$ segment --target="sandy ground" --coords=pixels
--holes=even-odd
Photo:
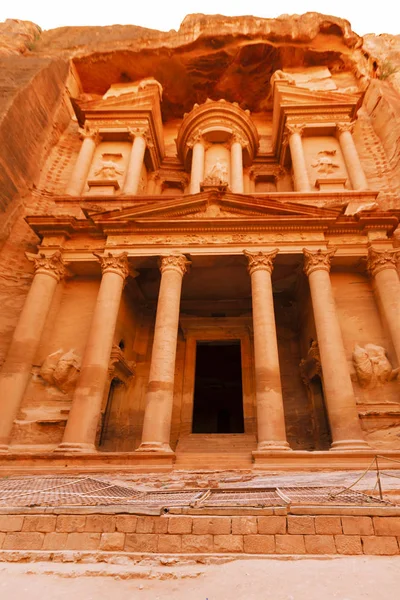
[[[158,562],[136,565],[31,563],[27,564],[0,564],[0,600],[14,599],[45,600],[51,599],[96,600],[168,600],[382,600],[400,598],[400,557],[346,557],[341,558],[287,560],[265,559],[238,560],[221,564],[191,564],[163,565]]]

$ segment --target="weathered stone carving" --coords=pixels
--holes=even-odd
[[[135,373],[136,367],[136,362],[126,360],[123,352],[119,346],[115,344],[113,345],[110,357],[109,368],[109,375],[110,379],[116,376],[126,384]]]
[[[335,169],[339,169],[340,165],[332,160],[336,154],[336,150],[324,150],[319,152],[318,153],[316,158],[311,165],[312,167],[316,169],[318,173],[331,174],[335,172]]]
[[[226,165],[224,161],[218,158],[213,166],[209,171],[204,180],[203,185],[209,186],[214,185],[218,186],[223,185],[228,185],[228,170]]]
[[[248,271],[250,275],[257,270],[266,270],[272,273],[273,267],[273,262],[275,258],[279,251],[279,249],[275,249],[270,252],[264,252],[252,253],[246,250],[243,251],[248,260]]]
[[[304,261],[304,273],[308,276],[314,271],[318,269],[323,270],[330,271],[330,263],[331,257],[336,253],[336,249],[325,250],[319,249],[313,252],[303,247]]]
[[[301,360],[299,364],[300,374],[303,381],[306,386],[310,385],[311,380],[316,376],[322,376],[322,371],[320,355],[318,343],[316,340],[312,340],[309,348],[308,353],[306,358]]]
[[[125,252],[119,255],[114,255],[110,252],[103,255],[96,253],[92,253],[97,257],[100,262],[102,270],[103,275],[107,272],[112,272],[117,274],[125,278],[128,276],[129,272],[127,257],[127,253]]]
[[[167,256],[161,257],[160,264],[160,269],[161,273],[168,269],[172,269],[178,271],[183,276],[187,272],[188,266],[192,263],[183,255],[169,255]]]
[[[374,276],[380,271],[384,269],[397,269],[397,265],[400,257],[400,250],[389,250],[379,251],[371,247],[370,247],[368,251],[367,268],[371,275]]]
[[[65,353],[62,349],[61,349],[47,356],[40,369],[39,374],[43,380],[47,382],[48,384],[57,388],[64,393],[66,393],[74,388],[79,375],[81,364],[81,359],[75,352],[73,349]]]
[[[35,273],[47,274],[55,278],[59,281],[65,274],[65,265],[60,251],[56,251],[53,255],[49,256],[43,253],[39,253],[39,255],[35,256],[30,255],[29,258],[33,257]]]
[[[122,159],[122,154],[102,154],[102,163],[100,167],[94,171],[95,176],[105,180],[111,179],[115,179],[119,175],[123,175],[124,170],[118,167],[117,161]]]
[[[397,378],[400,371],[400,368],[393,369],[391,364],[387,357],[385,348],[374,344],[366,344],[364,348],[356,344],[353,353],[353,361],[359,383],[362,388],[372,389],[379,385]]]

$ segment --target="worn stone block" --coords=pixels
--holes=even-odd
[[[125,545],[124,550],[132,552],[157,552],[158,535],[150,534],[126,534],[125,541]]]
[[[399,548],[396,537],[392,536],[362,536],[363,553],[367,555],[394,555],[399,554]]]
[[[86,520],[86,516],[78,515],[60,515],[57,517],[56,530],[58,532],[65,532],[69,533],[76,532],[83,532],[85,527]]]
[[[245,517],[232,517],[232,534],[244,534],[248,535],[253,534],[257,534],[258,530],[257,521],[257,517],[247,516]]]
[[[343,534],[348,535],[362,535],[369,536],[374,535],[374,531],[371,517],[365,516],[344,516],[340,519],[342,520]]]
[[[244,552],[254,554],[271,554],[275,553],[275,539],[274,535],[259,535],[244,535]]]
[[[192,531],[192,517],[180,516],[175,517],[170,517],[168,527],[168,532],[172,534],[190,534]]]
[[[24,517],[19,515],[0,515],[0,532],[14,532],[21,531],[23,526]]]
[[[126,515],[116,515],[116,530],[119,532],[133,533],[136,532],[137,518],[136,516]]]
[[[182,552],[195,553],[204,553],[213,551],[213,536],[208,534],[204,535],[182,535]]]
[[[6,536],[6,533],[2,533],[1,531],[0,536],[0,550],[2,547],[3,543]]]
[[[66,546],[68,535],[68,533],[49,532],[45,534],[42,550],[64,550]]]
[[[124,549],[125,541],[125,533],[119,532],[115,532],[111,533],[102,533],[100,543],[100,550],[105,551],[121,551]]]
[[[335,534],[339,535],[342,534],[342,528],[341,521],[340,517],[336,516],[315,516],[315,530],[317,534],[323,534],[327,535],[331,534]]]
[[[22,531],[37,532],[41,532],[46,533],[51,532],[55,530],[57,517],[53,515],[33,515],[31,516],[25,516],[23,524]]]
[[[182,536],[177,534],[178,535],[170,534],[158,534],[158,551],[167,553],[180,552],[182,543]]]
[[[42,549],[44,538],[44,534],[37,532],[11,532],[6,534],[6,536],[3,542],[3,550],[38,550]]]
[[[304,539],[304,535],[295,535],[276,535],[275,538],[276,549],[276,553],[281,554],[305,554],[306,552]]]
[[[81,550],[86,551],[93,550],[97,550],[99,547],[101,537],[101,533],[69,533],[66,544],[66,550]]]
[[[88,515],[86,518],[85,528],[84,531],[89,532],[103,532],[110,533],[115,531],[115,517],[111,515]]]
[[[356,535],[336,535],[334,536],[337,553],[347,555],[358,555],[363,554],[362,546],[361,541],[361,537]]]
[[[306,552],[310,554],[336,554],[336,548],[334,540],[333,535],[305,535],[304,537]]]
[[[223,553],[224,552],[243,552],[243,535],[214,535],[214,551]]]
[[[261,534],[286,534],[286,516],[261,516],[257,518],[258,522],[258,532]]]
[[[142,534],[146,533],[154,533],[155,531],[155,522],[157,519],[157,517],[144,516],[146,517],[137,517],[136,532]]]
[[[373,517],[373,522],[375,533],[376,535],[391,536],[400,536],[400,517]],[[364,535],[370,535],[369,533]]]
[[[193,517],[193,528],[192,530],[193,534],[198,534],[202,535],[207,534],[217,535],[224,534],[231,534],[231,517]]]
[[[300,534],[315,534],[315,524],[313,516],[300,516],[288,515],[287,519],[288,529],[288,533],[297,535]]]

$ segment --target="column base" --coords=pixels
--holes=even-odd
[[[134,452],[156,452],[170,454],[170,453],[174,454],[168,443],[152,442],[142,442],[139,447]]]
[[[346,440],[343,440],[331,443],[330,451],[363,450],[371,450],[371,448],[365,440],[361,439],[350,439]]]
[[[264,442],[259,442],[257,448],[257,452],[264,451],[290,451],[292,450],[287,441],[266,441]]]
[[[57,452],[67,453],[65,452],[72,453],[97,453],[97,450],[94,444],[84,443],[75,443],[63,442],[52,452],[59,453]]]

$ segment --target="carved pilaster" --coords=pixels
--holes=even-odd
[[[279,251],[279,249],[276,249],[270,252],[264,252],[252,253],[246,250],[243,251],[248,260],[248,271],[251,276],[253,272],[259,270],[265,270],[272,274],[273,268],[273,262],[275,258]]]
[[[397,270],[397,265],[400,258],[400,250],[387,250],[379,251],[371,247],[368,250],[367,268],[371,276],[375,276],[379,272],[384,269],[392,269]]]
[[[164,256],[160,258],[160,270],[162,274],[167,270],[174,270],[178,272],[183,276],[187,272],[188,268],[191,263],[184,255],[167,255],[169,256]]]
[[[101,265],[102,272],[103,276],[106,273],[114,273],[121,276],[125,280],[129,273],[129,269],[127,257],[127,253],[125,252],[119,255],[114,255],[110,252],[103,255],[97,253],[93,253],[98,259]]]
[[[331,265],[331,258],[336,253],[336,248],[328,250],[319,249],[316,251],[311,251],[303,247],[304,261],[304,273],[308,276],[313,272],[317,270],[324,270],[329,273]]]
[[[56,251],[53,255],[47,255],[43,253],[39,253],[39,255],[26,255],[33,260],[34,264],[35,274],[46,274],[51,276],[59,281],[65,276],[66,270],[62,255],[60,251]]]

